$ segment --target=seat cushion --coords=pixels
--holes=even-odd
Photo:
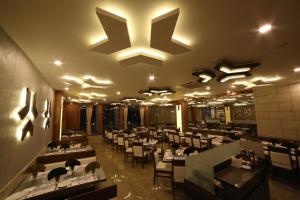
[[[126,153],[132,153],[133,152],[132,148],[127,148],[126,151]]]
[[[161,161],[159,161],[156,166],[156,170],[158,171],[171,172],[172,172],[172,164],[170,163],[165,163]]]

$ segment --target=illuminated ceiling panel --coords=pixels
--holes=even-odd
[[[150,47],[153,48],[172,54],[178,54],[187,52],[191,50],[187,45],[182,42],[179,41],[172,38],[179,15],[180,11],[179,9],[176,9],[172,11],[153,19],[152,18],[151,33]]]
[[[136,64],[141,63],[149,64],[150,65],[161,66],[163,63],[163,61],[159,59],[150,57],[145,55],[139,54],[141,55],[136,55],[132,57],[127,58],[119,61],[119,63],[123,66],[127,66]]]
[[[121,50],[127,48],[131,46],[130,39],[127,26],[127,22],[126,19],[109,12],[99,8],[96,8],[96,13],[99,19],[106,34],[107,38],[104,37],[102,40],[96,43],[89,47],[89,50],[94,51],[99,53],[110,54]]]

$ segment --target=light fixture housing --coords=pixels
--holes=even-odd
[[[227,74],[233,74],[244,73],[248,72],[254,68],[260,66],[260,63],[258,62],[250,63],[246,63],[236,64],[234,65],[228,62],[224,62],[224,61],[219,64],[215,66],[215,69],[221,72],[223,72]]]

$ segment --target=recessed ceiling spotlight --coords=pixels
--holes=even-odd
[[[63,63],[59,60],[54,60],[54,62],[53,63],[58,66],[61,66],[62,64]]]
[[[65,87],[65,90],[68,91],[70,89],[67,87]]]
[[[150,75],[149,77],[149,81],[150,79],[151,81],[155,79],[155,76],[154,75]]]
[[[208,86],[207,85],[206,90],[210,90],[210,87]]]
[[[259,32],[263,34],[268,32],[272,30],[272,25],[270,24],[266,24],[262,26],[258,29]]]
[[[296,67],[298,68],[294,68],[294,72],[300,72],[300,67]]]
[[[228,89],[227,94],[230,94],[231,91],[229,90]]]
[[[117,95],[120,95],[120,91],[117,91]]]
[[[106,101],[106,99],[103,99],[103,101]]]

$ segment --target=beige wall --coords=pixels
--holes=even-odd
[[[53,104],[54,94],[53,88],[46,82],[44,78],[29,59],[24,54],[20,48],[11,40],[0,26],[0,145],[0,190],[12,180],[43,148],[48,143],[52,136],[52,117],[51,119],[51,127],[45,131],[42,126],[44,119],[42,115],[44,111],[44,104],[47,97]],[[37,109],[39,113],[37,117],[34,121],[34,131],[33,136],[26,137],[22,142],[16,136],[16,130],[22,121],[18,118],[14,119],[12,114],[17,110],[16,108],[20,106],[21,101],[20,99],[21,91],[28,87],[32,92],[37,93]]]
[[[284,85],[278,86],[274,86],[258,87],[254,89],[255,102],[256,116],[258,129],[258,133],[260,136],[280,138],[293,139],[300,140],[300,82],[295,84]]]

